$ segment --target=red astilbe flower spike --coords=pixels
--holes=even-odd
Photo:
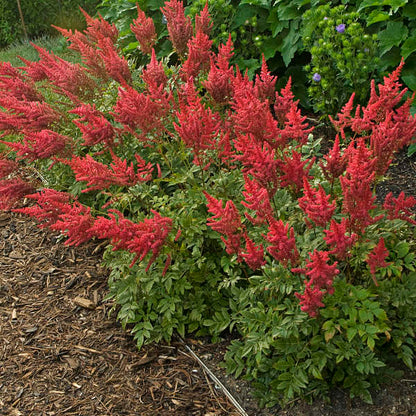
[[[98,217],[94,223],[93,231],[98,238],[103,239],[109,239],[113,246],[113,250],[126,250],[136,255],[130,265],[131,268],[137,261],[141,261],[151,252],[152,254],[146,268],[146,272],[159,255],[162,248],[165,244],[168,236],[172,229],[172,219],[167,217],[163,217],[157,212],[152,210],[154,217],[145,219],[140,223],[135,223],[125,218],[122,214],[117,211],[112,210],[109,215],[110,219],[102,217]]]
[[[9,62],[0,62],[0,90],[8,96],[12,96],[19,100],[30,101],[42,101],[43,99],[42,95],[36,88],[36,86],[33,80],[23,74],[18,69],[13,67]]]
[[[215,214],[208,219],[206,224],[213,229],[226,237],[220,236],[226,247],[226,252],[229,254],[240,254],[241,248],[241,240],[244,236],[244,230],[239,213],[237,209],[232,201],[227,201],[225,207],[223,208],[223,204],[221,200],[217,200],[206,192],[204,190],[204,194],[208,202],[207,206],[210,213]]]
[[[71,99],[74,97],[81,97],[79,98],[89,97],[97,86],[96,82],[89,76],[85,68],[78,64],[71,63],[36,45],[32,44],[39,54],[40,60],[38,64],[41,68],[43,72],[52,84],[56,86],[58,92],[65,95],[69,95]]]
[[[73,123],[79,128],[82,133],[84,141],[82,144],[85,146],[93,146],[102,142],[107,147],[113,147],[116,134],[116,130],[109,121],[105,118],[104,114],[96,109],[94,103],[92,106],[89,104],[84,104],[68,112],[82,117],[79,119],[73,120]]]
[[[17,202],[23,198],[24,196],[33,192],[35,188],[31,184],[26,182],[19,178],[0,180],[0,210],[8,211],[15,206]]]
[[[324,157],[325,163],[320,162],[320,167],[321,167],[325,177],[332,183],[333,183],[335,179],[342,175],[346,169],[348,163],[348,159],[346,155],[342,155],[340,149],[339,136],[337,133],[332,149]]]
[[[213,22],[211,20],[210,14],[208,10],[208,0],[205,5],[203,10],[201,10],[201,12],[195,16],[195,32],[197,33],[200,31],[204,33],[209,36],[213,26]]]
[[[271,112],[267,101],[260,101],[255,92],[253,84],[249,81],[247,77],[243,77],[238,72],[234,82],[234,99],[232,105],[233,110],[232,119],[236,133],[242,135],[251,135],[254,139],[260,143],[268,142],[274,148],[282,148],[281,132],[278,128],[277,123]]]
[[[96,42],[90,39],[84,34],[76,30],[75,31],[63,29],[53,25],[52,26],[56,29],[71,43],[68,48],[80,53],[82,61],[87,68],[88,72],[105,81],[109,81],[110,77],[106,70],[104,62],[102,58],[97,52]],[[35,80],[37,68],[25,61],[32,74],[32,78]]]
[[[236,151],[241,153],[234,156],[234,160],[240,161],[243,166],[243,173],[251,175],[261,186],[267,189],[270,198],[273,196],[277,189],[279,181],[278,172],[279,161],[275,160],[275,152],[268,143],[261,144],[257,142],[249,135],[240,135],[234,140],[234,144]]]
[[[98,45],[99,50],[97,50],[98,55],[99,55],[104,63],[106,70],[110,77],[124,86],[132,84],[132,76],[128,64],[127,60],[122,56],[120,56],[116,48],[109,38],[104,38],[99,40]]]
[[[163,93],[161,84],[158,90],[154,90],[144,93],[140,93],[132,87],[119,88],[119,98],[114,108],[114,114],[115,120],[123,124],[127,130],[133,133],[139,128],[143,137],[148,133],[154,130],[164,130],[163,125],[163,119],[170,110],[170,99],[167,93]]]
[[[277,76],[272,76],[268,69],[267,64],[263,53],[262,60],[262,65],[260,73],[256,75],[255,84],[255,89],[257,96],[262,102],[268,100],[269,104],[273,104],[275,97],[275,85],[277,80]]]
[[[142,53],[146,54],[150,54],[157,40],[157,36],[154,23],[151,17],[147,18],[145,13],[141,10],[137,2],[137,5],[138,18],[133,20],[133,24],[130,25],[131,30],[134,34],[139,43]]]
[[[134,186],[136,183],[149,181],[152,177],[153,168],[150,163],[146,163],[139,155],[135,155],[138,164],[137,173],[135,172],[133,164],[128,165],[126,160],[123,161],[112,153],[113,162],[108,166],[96,161],[88,154],[85,158],[79,157],[75,157],[70,160],[61,160],[61,162],[68,165],[74,171],[76,180],[87,182],[88,188],[81,192],[106,189],[112,185],[123,186]]]
[[[275,115],[278,121],[280,126],[284,126],[284,125],[287,120],[287,115],[294,104],[297,106],[298,102],[294,100],[294,96],[291,90],[291,86],[292,82],[290,76],[289,79],[285,87],[280,90],[280,96],[278,92],[275,92],[274,109]]]
[[[325,242],[333,249],[328,253],[334,255],[340,260],[344,260],[350,255],[348,251],[354,244],[358,238],[357,234],[353,233],[349,234],[348,229],[348,222],[346,218],[342,218],[341,223],[339,223],[332,219],[330,225],[329,229],[323,231],[326,235],[324,238]]]
[[[372,218],[371,211],[376,208],[375,203],[376,198],[372,191],[375,176],[374,167],[375,160],[372,157],[372,153],[365,145],[362,138],[356,144],[352,143],[347,150],[349,161],[347,167],[345,176],[340,178],[343,195],[343,200],[342,211],[349,215],[349,223],[351,230],[359,234],[364,232],[366,227],[378,221],[382,216]]]
[[[78,246],[83,243],[90,240],[94,237],[93,227],[94,219],[90,212],[90,208],[83,205],[76,201],[72,204],[65,205],[65,212],[60,214],[58,219],[55,223],[50,225],[50,229],[59,231],[69,238],[63,243],[69,246],[73,245]]]
[[[299,258],[299,253],[297,249],[293,227],[289,228],[289,224],[284,224],[282,220],[277,220],[272,217],[269,221],[269,231],[265,238],[268,242],[272,244],[271,246],[267,247],[267,251],[277,260],[285,266],[290,262],[292,266],[297,265]]]
[[[85,32],[89,38],[98,43],[100,39],[107,38],[111,40],[113,44],[117,41],[119,33],[117,28],[116,28],[115,24],[111,24],[106,21],[99,13],[98,18],[94,18],[90,16],[81,8],[80,9],[86,19],[87,27]]]
[[[250,180],[249,176],[244,174],[245,184],[245,191],[242,192],[246,200],[241,202],[242,205],[255,212],[255,216],[254,217],[245,212],[246,218],[254,225],[262,224],[266,223],[269,219],[273,217],[273,209],[272,209],[267,189],[263,187],[255,180]]]
[[[211,48],[212,46],[212,40],[209,39],[208,35],[201,31],[198,31],[196,36],[190,39],[188,43],[188,53],[186,61],[183,64],[181,68],[181,73],[184,80],[188,80],[191,78],[196,78],[200,72],[204,72],[207,71],[210,65],[210,60],[212,56]]]
[[[188,94],[188,101],[190,101],[188,105],[181,105],[180,111],[176,113],[178,123],[174,123],[175,129],[187,147],[192,148],[194,155],[194,163],[197,165],[203,165],[203,155],[205,150],[216,148],[217,137],[219,136],[220,132],[221,120],[217,113],[213,112],[210,107],[205,107],[197,95],[193,97]]]
[[[312,188],[305,176],[303,179],[304,184],[303,188],[304,196],[298,199],[299,205],[302,210],[316,225],[324,227],[331,219],[336,208],[336,203],[334,200],[331,204],[329,201],[332,196],[327,194],[320,184],[318,190]]]
[[[267,263],[264,257],[264,252],[263,245],[256,246],[252,240],[247,236],[245,236],[246,248],[245,252],[241,252],[241,257],[247,264],[252,270],[256,270],[260,268]]]
[[[280,131],[280,137],[279,142],[281,147],[285,146],[290,140],[296,141],[299,145],[306,144],[309,134],[313,131],[314,127],[309,127],[308,123],[304,123],[307,117],[301,115],[301,110],[297,108],[297,103],[293,103],[293,104],[286,116],[287,120],[286,120],[284,125],[284,129]]]
[[[391,192],[386,196],[384,202],[383,207],[387,212],[387,216],[389,220],[400,219],[408,222],[416,226],[416,220],[410,217],[415,215],[414,211],[410,210],[416,205],[416,199],[412,196],[406,197],[403,191],[402,191],[397,198],[393,198],[393,193]]]
[[[155,50],[152,48],[151,54],[151,58],[150,62],[142,72],[142,78],[145,83],[149,86],[156,86],[157,88],[160,86],[166,87],[167,83],[167,79],[162,62],[158,62],[156,56]]]
[[[383,268],[387,267],[392,263],[386,263],[386,259],[390,254],[385,246],[384,239],[380,237],[380,240],[376,247],[370,252],[367,258],[367,263],[369,267],[372,278],[376,286],[379,286],[375,276],[378,268]]]
[[[1,142],[17,152],[18,159],[25,159],[31,162],[40,159],[47,159],[53,156],[63,155],[67,146],[72,140],[68,137],[47,129],[39,132],[28,132],[24,133],[23,143],[0,141]]]
[[[44,228],[49,227],[54,224],[59,220],[61,214],[72,211],[70,203],[74,197],[70,194],[64,192],[60,192],[53,189],[44,188],[41,191],[34,194],[26,195],[25,197],[36,201],[36,205],[17,209],[14,209],[13,212],[23,213],[24,214],[37,219],[41,223],[37,224],[39,228]]]
[[[309,253],[310,260],[303,269],[292,269],[293,272],[305,274],[310,280],[305,281],[305,290],[303,294],[295,293],[295,296],[300,298],[301,310],[307,313],[312,317],[317,316],[319,308],[324,306],[322,299],[325,294],[330,294],[334,293],[333,282],[334,277],[340,272],[337,268],[337,262],[331,265],[328,264],[329,258],[328,252],[315,250],[313,253]]]
[[[0,111],[0,129],[8,133],[19,132],[23,130],[28,131],[39,131],[47,128],[55,122],[57,122],[61,119],[62,115],[55,111],[50,105],[45,102],[31,102],[21,101],[13,97],[0,97],[0,107],[3,107],[5,111]]]
[[[203,84],[204,86],[216,103],[223,104],[228,103],[233,94],[233,79],[234,75],[233,70],[230,66],[229,62],[233,55],[233,44],[230,35],[226,44],[224,45],[220,45],[218,54],[216,58],[211,58],[210,69],[207,79]]]
[[[279,161],[279,170],[283,173],[280,177],[280,187],[289,187],[296,193],[300,192],[303,187],[303,181],[305,177],[307,180],[311,179],[309,172],[312,167],[314,163],[316,158],[314,157],[309,160],[301,161],[302,156],[300,152],[292,151],[291,155],[285,153],[282,161]]]
[[[193,34],[193,29],[191,21],[189,17],[185,17],[183,2],[176,0],[166,1],[164,6],[161,10],[166,19],[169,37],[175,50],[181,59],[186,55],[188,42],[191,38]]]
[[[6,177],[13,172],[18,168],[18,163],[17,163],[13,160],[7,158],[5,154],[1,153],[0,154],[0,178],[4,178]]]

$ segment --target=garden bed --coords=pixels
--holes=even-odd
[[[150,345],[137,352],[134,341],[115,321],[113,316],[108,316],[112,303],[105,300],[107,289],[107,271],[101,267],[102,247],[90,243],[76,249],[65,247],[56,233],[39,230],[34,222],[15,214],[2,214],[0,220],[1,233],[0,252],[0,334],[0,413],[6,415],[142,415],[238,415],[239,413],[217,386],[212,381],[179,340],[168,345]],[[295,402],[293,407],[286,410],[275,409],[267,410],[258,408],[247,383],[225,375],[219,365],[229,341],[216,344],[187,339],[186,342],[219,378],[250,416],[271,415],[303,416],[307,415],[408,416],[416,414],[416,373],[406,372],[402,379],[384,387],[373,395],[374,405],[369,405],[357,400],[350,400],[347,393],[337,390],[331,393],[331,404]],[[408,158],[403,151],[397,157],[380,189],[381,193],[403,190],[415,196],[416,184],[416,157]]]

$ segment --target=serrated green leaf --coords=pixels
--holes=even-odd
[[[406,39],[401,48],[401,52],[404,59],[407,59],[412,53],[416,51],[416,33],[415,33],[410,37]]]
[[[299,21],[291,21],[290,26],[289,32],[283,40],[281,51],[282,57],[286,67],[289,65],[294,55],[298,48],[298,42],[300,38],[300,32],[298,29]]]
[[[394,46],[400,46],[401,42],[405,40],[408,34],[408,28],[401,22],[393,22],[389,21],[387,25],[386,29],[379,33],[378,38],[380,42],[380,54],[383,55],[387,52]]]
[[[383,11],[377,10],[375,10],[371,12],[366,20],[367,22],[367,26],[369,26],[375,23],[384,21],[389,20],[390,17],[388,13]]]
[[[354,338],[358,331],[356,327],[352,327],[347,329],[347,338],[349,342],[351,342],[353,338]]]

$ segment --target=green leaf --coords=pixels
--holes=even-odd
[[[365,8],[372,7],[382,6],[383,4],[383,0],[364,0],[360,5],[357,11],[359,12]]]
[[[407,242],[401,242],[395,246],[395,250],[397,254],[398,258],[404,258],[409,252],[410,248]]]
[[[349,342],[351,342],[353,338],[354,338],[357,333],[357,328],[355,327],[350,327],[352,328],[348,328],[347,333],[347,338]]]
[[[411,37],[407,38],[405,42],[403,44],[401,50],[402,55],[404,59],[405,59],[414,52],[416,51],[416,32],[414,32]]]
[[[371,12],[366,20],[367,20],[367,26],[369,26],[375,23],[380,22],[387,20],[389,20],[390,17],[388,13],[383,11],[377,10],[375,10]]]
[[[286,66],[290,66],[289,65],[294,55],[298,48],[298,43],[300,36],[300,32],[298,29],[299,21],[291,21],[290,27],[288,35],[284,38],[283,43],[281,50],[283,60]]]
[[[378,37],[380,41],[381,56],[387,52],[394,46],[399,46],[402,41],[405,40],[408,34],[408,28],[401,22],[388,22],[386,29],[379,33]]]

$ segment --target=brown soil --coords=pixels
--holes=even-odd
[[[407,416],[416,415],[416,373],[409,372],[401,379],[373,394],[374,405],[365,404],[358,400],[350,400],[345,392],[335,390],[331,395],[331,405],[316,401],[312,406],[298,401],[289,409],[259,409],[251,395],[250,385],[226,375],[219,365],[227,345],[227,341],[217,344],[187,339],[184,344],[179,340],[169,345],[151,345],[138,351],[132,338],[108,314],[113,305],[105,300],[108,272],[100,266],[102,248],[90,244],[77,249],[65,247],[56,234],[38,229],[33,221],[14,214],[0,214],[0,415],[29,416],[76,415],[80,416],[123,415],[153,416],[174,415],[183,416],[192,415],[211,416],[240,414],[221,389],[188,351],[189,346],[221,381],[249,416]],[[416,195],[416,156],[410,159],[402,152],[398,157],[387,178],[379,187],[380,198],[392,190],[396,197],[401,189]]]

